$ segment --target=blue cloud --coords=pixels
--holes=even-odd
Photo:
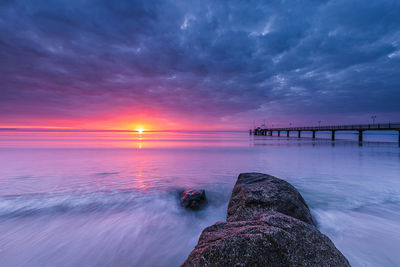
[[[400,115],[400,12],[400,2],[395,0],[363,1],[359,0],[311,1],[122,1],[60,1],[1,1],[0,15],[0,111],[3,116],[21,115],[38,116],[45,114],[68,118],[93,115],[104,110],[125,107],[139,108],[150,106],[166,114],[177,115],[223,117],[238,114],[263,114],[267,109],[271,116],[287,116],[294,113],[298,116],[312,113],[321,114],[354,115],[372,112],[386,114],[390,119]]]

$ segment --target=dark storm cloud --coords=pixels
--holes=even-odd
[[[61,1],[0,1],[0,107],[1,117],[28,116],[63,118],[90,117],[100,113],[124,109],[134,112],[150,106],[157,111],[174,116],[202,115],[217,118],[240,113],[269,111],[272,115],[298,114],[355,114],[373,112],[400,115],[400,2],[396,0],[362,1],[170,1]]]

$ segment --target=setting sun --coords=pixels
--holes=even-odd
[[[135,130],[140,134],[141,134],[146,130],[142,128],[139,128]]]

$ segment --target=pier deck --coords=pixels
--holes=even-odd
[[[358,132],[358,140],[361,145],[363,141],[363,131],[383,131],[381,130],[389,131],[398,131],[399,137],[398,143],[400,148],[400,123],[378,123],[376,124],[364,124],[344,125],[322,126],[291,127],[264,128],[259,127],[255,129],[250,129],[250,134],[257,135],[266,135],[273,136],[273,132],[277,132],[277,136],[281,136],[281,132],[286,132],[287,137],[289,137],[290,132],[298,132],[298,138],[301,138],[301,133],[306,131],[308,132],[312,132],[312,138],[315,139],[316,137],[316,133],[320,131],[331,131],[331,140],[335,140],[335,133],[338,131],[354,131]]]

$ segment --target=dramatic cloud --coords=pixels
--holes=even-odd
[[[330,121],[367,120],[372,113],[385,120],[400,118],[400,2],[396,0],[274,1],[132,1],[128,0],[54,1],[32,1],[0,1],[0,124],[5,125],[35,122],[109,120],[119,116],[145,117],[152,114],[169,122],[177,121],[189,125],[222,125],[226,128],[239,128],[263,118],[283,124],[289,121],[301,123],[310,122],[322,117]]]

